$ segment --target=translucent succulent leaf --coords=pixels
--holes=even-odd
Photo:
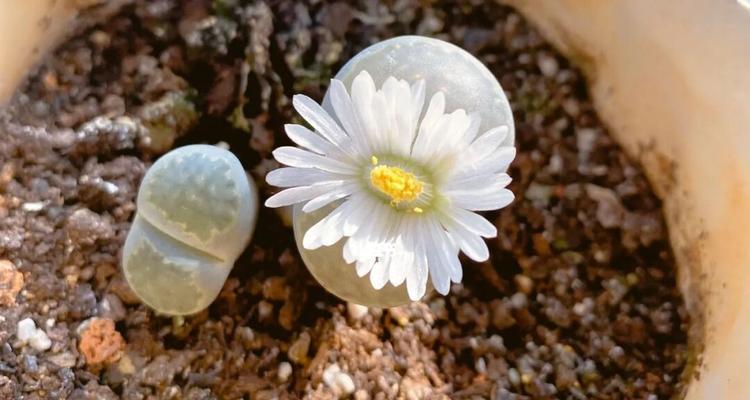
[[[514,122],[510,105],[498,81],[482,62],[465,50],[453,44],[437,39],[420,36],[399,36],[375,44],[365,49],[352,58],[338,71],[335,78],[342,81],[347,88],[351,87],[353,79],[361,72],[367,70],[379,88],[389,76],[414,82],[424,78],[425,84],[425,95],[428,100],[438,90],[445,94],[446,110],[460,109],[471,110],[481,116],[480,133],[497,126],[508,125],[510,131],[503,144],[512,145],[514,141]],[[329,90],[324,100],[324,109],[332,110]]]
[[[161,231],[184,243],[224,260],[234,259],[244,249],[251,232],[257,210],[257,201],[255,191],[239,161],[228,151],[209,145],[193,145],[179,148],[163,156],[151,167],[142,181],[138,199],[138,214]]]
[[[206,243],[219,234],[227,231],[236,221],[239,210],[239,192],[231,174],[230,165],[226,159],[213,157],[201,152],[191,152],[181,157],[173,157],[166,161],[154,166],[153,171],[142,187],[142,195],[164,220],[180,227],[187,233],[194,235]]]
[[[138,209],[123,249],[123,269],[128,283],[143,302],[161,313],[173,315],[192,314],[205,308],[216,298],[234,263],[248,243],[254,227],[257,210],[257,197],[254,185],[248,178],[238,160],[228,151],[208,145],[194,145],[180,148],[165,155],[154,164],[143,179],[138,198]]]
[[[231,269],[231,265],[173,239],[159,231],[138,215],[132,226],[123,251],[123,261],[125,276],[130,285],[143,302],[162,313],[179,315],[194,313],[206,307],[216,296]]]

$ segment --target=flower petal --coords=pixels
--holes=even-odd
[[[294,96],[292,102],[294,107],[297,111],[314,129],[329,141],[337,146],[346,153],[350,155],[351,140],[331,116],[316,102],[307,96],[298,94]]]
[[[443,229],[435,221],[431,221],[426,224],[425,228],[427,232],[423,233],[423,240],[426,246],[426,252],[430,276],[434,287],[440,294],[447,295],[450,289],[451,276],[449,263],[445,256],[446,252],[444,247],[448,246],[448,238]]]
[[[365,141],[370,152],[375,152],[375,144],[373,140],[377,138],[377,124],[372,109],[372,103],[376,90],[374,83],[371,77],[366,71],[362,71],[353,79],[351,90],[351,96],[352,102],[362,126],[365,136]]]
[[[472,121],[463,109],[459,109],[450,114],[450,118],[445,126],[441,128],[437,136],[437,140],[428,160],[428,164],[438,164],[443,163],[446,158],[454,159],[461,154],[468,144],[464,139],[464,135],[471,125]]]
[[[463,139],[467,145],[471,143],[475,140],[479,130],[481,123],[481,117],[477,112],[469,114],[470,121],[470,125],[466,130],[463,135]]]
[[[303,248],[310,250],[314,250],[324,245],[328,246],[334,244],[344,236],[341,227],[340,220],[343,219],[353,206],[350,201],[346,201],[306,231],[303,237]]]
[[[441,115],[436,117],[436,120],[428,128],[423,124],[419,131],[414,143],[411,154],[412,158],[422,163],[426,163],[441,143],[441,136],[445,134],[447,129],[450,124],[452,119],[452,115]]]
[[[372,114],[376,122],[377,129],[370,134],[370,141],[373,151],[378,153],[385,152],[390,153],[392,150],[392,143],[390,135],[394,124],[392,113],[389,108],[384,92],[378,91],[373,96],[371,104]]]
[[[401,157],[408,157],[410,153],[412,144],[416,130],[416,123],[412,94],[411,89],[406,81],[399,81],[395,89],[395,98],[393,102],[392,112],[395,118],[393,128],[391,132],[392,149],[393,153]]]
[[[376,260],[373,256],[372,258],[364,259],[357,260],[356,265],[356,272],[359,277],[363,277],[371,271]]]
[[[270,171],[266,176],[266,182],[271,185],[281,187],[306,186],[325,181],[345,180],[347,176],[335,174],[317,169],[309,168],[283,167]]]
[[[494,173],[507,171],[508,167],[515,157],[516,153],[515,147],[509,146],[500,146],[493,152],[481,158],[475,158],[473,162],[464,164],[456,170],[454,177],[460,177],[470,175]]]
[[[450,114],[444,115],[439,118],[432,127],[424,131],[420,131],[419,135],[416,139],[412,156],[418,161],[430,167],[434,168],[438,166],[444,168],[450,168],[450,166],[440,164],[450,163],[461,154],[466,145],[463,140],[463,134],[468,129],[471,124],[471,120],[464,110],[460,109]]]
[[[371,152],[367,138],[368,133],[364,126],[357,111],[355,106],[342,81],[336,79],[332,79],[329,91],[331,102],[337,118],[346,132],[347,132],[357,148],[358,153],[362,156],[368,157]]]
[[[443,115],[445,110],[445,98],[443,92],[439,91],[432,96],[426,112],[420,124],[420,131],[423,129],[429,129],[435,124],[439,117]]]
[[[439,215],[440,221],[451,237],[465,254],[474,261],[481,262],[486,261],[489,257],[489,251],[485,242],[480,236],[472,232],[443,215]]]
[[[282,146],[273,151],[274,158],[279,162],[293,167],[308,168],[315,168],[330,172],[347,175],[354,175],[358,172],[355,167],[343,162],[330,157],[327,157],[304,150],[296,147],[286,146]]]
[[[478,168],[479,171],[486,170],[493,172],[502,172],[506,171],[516,155],[516,148],[511,146],[502,146],[483,159]]]
[[[331,143],[319,135],[303,126],[295,124],[286,124],[284,127],[288,137],[298,145],[316,153],[324,155],[331,155],[339,152],[337,148]]]
[[[418,243],[416,247],[415,256],[415,261],[413,267],[407,269],[406,281],[409,298],[413,301],[417,301],[423,297],[425,293],[428,276],[428,272],[427,261],[423,244]]]
[[[357,183],[348,182],[344,185],[327,193],[318,196],[312,199],[305,204],[302,209],[303,212],[308,213],[315,211],[335,201],[348,196],[355,192],[359,186]]]
[[[414,224],[413,218],[404,217],[399,237],[396,240],[396,247],[399,254],[395,263],[391,263],[389,270],[389,280],[393,286],[400,286],[406,278],[406,274],[408,269],[413,267],[414,263],[414,251],[413,253],[415,231],[412,228]]]
[[[400,286],[404,282],[406,278],[406,274],[408,269],[413,267],[414,260],[413,253],[409,251],[404,251],[401,256],[396,260],[392,262],[389,268],[389,279],[390,283],[394,286]]]
[[[354,194],[351,198],[352,201],[359,205],[352,212],[344,222],[343,225],[343,232],[345,236],[349,237],[354,235],[360,228],[360,227],[368,225],[367,221],[373,217],[373,211],[377,206],[374,200],[369,199],[366,194]]]
[[[481,159],[485,157],[498,148],[506,138],[509,132],[509,127],[506,125],[501,125],[487,131],[473,141],[470,147],[470,150],[474,156]]]
[[[495,226],[482,216],[473,212],[457,207],[452,207],[450,211],[446,213],[446,217],[451,219],[452,221],[468,230],[468,231],[486,238],[491,238],[497,236],[497,230]]]
[[[444,185],[442,190],[444,193],[449,192],[478,192],[485,191],[488,186],[504,188],[513,180],[507,173],[491,173],[493,174],[471,175],[467,175],[452,178],[449,182]]]
[[[347,239],[343,247],[343,251],[342,254],[344,259],[347,264],[351,264],[355,262],[357,260],[352,249],[351,243],[352,243],[351,239]]]
[[[344,185],[344,181],[331,181],[307,186],[301,186],[289,188],[277,193],[266,200],[265,206],[271,208],[286,206],[309,200],[320,195],[331,191]]]
[[[371,284],[375,290],[379,290],[383,288],[388,281],[388,264],[390,260],[389,258],[387,259],[379,259],[375,261],[370,272],[370,280]]]
[[[425,98],[425,80],[421,79],[412,85],[410,89],[411,93],[412,107],[412,120],[416,126],[417,121],[418,122],[423,110]]]
[[[455,193],[450,197],[454,206],[469,210],[476,211],[484,211],[493,210],[505,207],[513,201],[514,197],[513,193],[507,189],[502,189],[495,191],[478,196],[470,193],[456,194]]]

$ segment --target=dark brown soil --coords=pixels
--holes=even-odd
[[[354,383],[354,399],[486,398],[666,399],[681,392],[680,378],[687,360],[687,316],[675,284],[673,261],[659,203],[638,167],[610,138],[591,107],[581,75],[512,10],[483,1],[299,2],[288,0],[248,4],[232,0],[142,1],[67,42],[37,71],[3,115],[0,130],[0,258],[0,311],[0,398],[53,399],[333,398],[351,391],[346,376],[334,372],[336,364]],[[264,199],[273,191],[263,181],[264,174],[278,165],[268,156],[275,145],[288,144],[280,125],[297,119],[290,105],[291,94],[302,92],[320,100],[332,75],[349,58],[371,43],[400,34],[430,35],[449,40],[477,55],[498,77],[515,111],[519,154],[510,171],[517,202],[490,217],[499,227],[490,262],[477,265],[464,259],[464,284],[453,286],[450,295],[391,310],[364,310],[341,302],[318,286],[298,259],[291,231],[275,212],[262,208],[253,242],[237,264],[222,293],[209,310],[183,320],[157,316],[132,296],[119,270],[120,251],[132,217],[139,180],[153,159],[170,147],[196,142],[227,145],[253,175]],[[31,317],[52,341],[51,349],[43,350],[17,339],[17,321]]]

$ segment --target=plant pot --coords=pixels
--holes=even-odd
[[[692,317],[691,339],[695,353],[702,358],[690,380],[687,399],[750,399],[750,381],[743,378],[750,365],[750,346],[745,345],[750,333],[750,261],[750,240],[745,230],[750,224],[750,78],[750,11],[739,2],[699,0],[675,2],[564,0],[554,2],[538,0],[505,0],[515,6],[589,76],[592,95],[602,118],[610,125],[612,133],[633,156],[640,160],[664,203],[672,244],[679,264],[680,284]],[[38,0],[0,4],[0,77],[0,103],[6,100],[32,65],[68,31],[80,8],[98,2]]]

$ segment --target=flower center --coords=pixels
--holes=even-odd
[[[397,203],[405,201],[411,202],[417,199],[423,190],[424,184],[414,175],[400,168],[386,165],[380,165],[373,168],[370,172],[370,179],[373,186],[390,197],[393,202]]]

